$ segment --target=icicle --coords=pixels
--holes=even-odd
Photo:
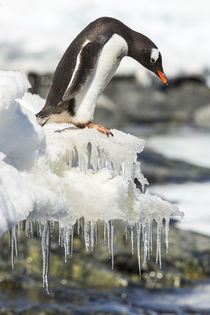
[[[80,233],[80,220],[78,218],[77,223],[77,235],[81,234]]]
[[[168,244],[169,230],[170,216],[169,218],[165,218],[165,237],[166,249],[166,253],[168,253]]]
[[[99,170],[103,169],[105,167],[106,161],[106,156],[104,151],[103,150],[99,150],[99,155],[98,164]]]
[[[33,221],[29,221],[29,226],[31,238],[33,238],[34,231],[33,230]]]
[[[109,159],[106,157],[105,162],[105,168],[109,170],[112,170],[112,166]]]
[[[149,217],[146,221],[145,238],[145,246],[146,250],[145,255],[145,264],[146,262],[146,261],[150,259],[150,255],[151,251],[150,247],[151,243],[151,221]]]
[[[59,236],[59,246],[64,247],[64,242],[65,236],[64,238],[65,232],[65,230],[63,226],[61,226]]]
[[[22,223],[21,226],[23,229],[25,228],[25,234],[29,239],[30,237],[30,230],[29,225],[30,227],[30,221],[28,220],[26,220],[25,225],[25,227],[24,227]]]
[[[128,229],[127,220],[125,223],[125,240],[127,244],[128,238]]]
[[[156,255],[156,263],[160,262],[159,263],[160,269],[161,267],[161,241],[162,225],[162,221],[158,220],[160,221],[157,221],[157,240]]]
[[[45,287],[47,294],[49,294],[48,281],[49,266],[50,248],[50,222],[48,221],[43,224],[42,238],[41,241],[42,248],[43,264],[43,287]]]
[[[107,224],[107,238],[108,252],[110,258],[111,251],[110,236],[110,221],[108,221]]]
[[[84,225],[84,234],[85,244],[86,250],[88,250],[90,246],[90,226],[89,222],[86,222],[85,220]]]
[[[137,250],[138,264],[139,274],[139,278],[141,275],[141,224],[139,221],[137,224]]]
[[[42,236],[42,228],[41,223],[42,222],[38,221],[38,227],[37,231],[38,229],[38,235],[40,239]]]
[[[64,238],[63,236],[64,241],[64,245],[65,259],[65,264],[67,261],[67,256],[69,256],[69,240],[70,236],[69,227],[65,226],[64,231]]]
[[[14,268],[14,251],[17,258],[18,254],[17,239],[16,230],[16,226],[14,227],[10,230],[10,238],[9,236],[10,241],[8,242],[10,242],[11,254],[11,264],[13,270]]]
[[[151,223],[149,218],[147,219],[145,219],[143,226],[143,236],[144,252],[144,264],[146,264],[148,258],[149,260],[150,256],[150,244],[151,228]]]
[[[72,154],[72,167],[77,167],[78,165],[78,158],[79,160],[78,155],[78,151],[76,147],[73,147]]]
[[[85,219],[80,223],[81,231],[81,235],[84,239],[85,235],[84,228],[85,223]]]
[[[88,153],[87,146],[83,146],[85,145],[82,146],[77,148],[78,156],[78,166],[80,170],[84,173],[86,173],[86,172],[88,168],[88,162],[89,158],[88,157]]]
[[[114,224],[112,220],[111,223],[111,248],[112,262],[112,271],[114,268]]]
[[[105,166],[108,170],[113,171],[114,169],[114,167],[112,161],[111,161],[107,159],[106,161],[106,165]]]
[[[105,222],[103,222],[104,232],[104,246],[106,243],[107,234],[106,236],[107,232],[106,234],[107,230],[107,226]]]
[[[20,228],[23,232],[24,228],[24,221],[21,221],[19,225],[20,225]]]
[[[11,266],[14,271],[14,243],[12,239],[12,235],[10,238],[11,253]]]
[[[69,163],[69,168],[72,168],[73,164],[73,160],[74,154],[73,150],[70,150],[69,153],[69,158],[68,165]]]
[[[90,225],[90,240],[91,248],[91,252],[93,252],[94,244],[94,224],[91,220]]]
[[[51,220],[50,223],[50,229],[51,237],[54,229],[54,221]]]
[[[95,236],[95,243],[98,244],[98,225],[96,221],[95,226],[95,232],[94,230]]]
[[[151,220],[151,226],[150,227],[151,231],[150,236],[150,255],[152,255],[153,243],[152,244],[153,240],[153,220]]]
[[[59,232],[58,243],[60,247],[61,245],[61,228],[62,230],[61,225],[59,221]]]
[[[112,161],[114,175],[116,176],[120,175],[121,169],[121,164],[120,166],[117,162],[116,164],[115,161]]]
[[[72,225],[71,228],[71,247],[70,254],[72,257],[73,253],[73,249],[74,237],[74,225]]]
[[[8,244],[10,251],[11,249],[11,229],[8,234]]]
[[[134,253],[134,228],[133,223],[130,228],[131,232],[131,252],[133,256]]]
[[[121,171],[124,178],[125,178],[125,172],[126,174],[125,169],[125,162],[122,162],[121,167]]]
[[[91,145],[91,149],[90,158],[89,162],[92,167],[94,172],[96,173],[98,168],[98,150],[96,146],[92,144]]]

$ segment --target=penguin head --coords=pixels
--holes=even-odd
[[[140,60],[139,60],[142,65],[151,71],[155,74],[167,85],[168,85],[168,82],[163,70],[162,61],[162,57],[160,52],[158,48],[155,46],[151,47],[151,46],[142,51],[140,58]]]
[[[140,63],[146,68],[151,71],[155,74],[168,86],[168,82],[163,70],[162,63],[162,57],[160,52],[156,45],[147,37],[142,34],[138,33],[135,32],[134,40],[132,40],[132,43],[129,55],[135,59]]]

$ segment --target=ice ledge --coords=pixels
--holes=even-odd
[[[41,220],[57,220],[72,223],[82,216],[91,221],[117,219],[136,222],[143,214],[154,218],[154,207],[156,215],[163,215],[162,208],[165,202],[152,196],[148,193],[142,194],[147,181],[141,171],[141,166],[136,155],[143,150],[145,141],[117,130],[112,130],[114,137],[108,137],[94,129],[78,129],[67,126],[51,124],[42,129],[37,123],[34,113],[42,107],[44,101],[37,96],[25,92],[29,85],[24,75],[17,72],[0,72],[0,161],[0,213],[1,217],[0,228],[0,236],[23,219],[34,218]],[[167,202],[168,208],[164,215],[170,217],[174,211],[174,207]],[[140,184],[141,192],[134,183],[136,178]],[[145,210],[144,204],[150,205],[152,199],[154,204]]]
[[[59,244],[65,248],[65,258],[73,249],[73,238],[75,222],[84,237],[86,248],[93,248],[94,241],[97,237],[97,224],[98,220],[102,221],[104,228],[104,239],[107,240],[108,250],[112,257],[112,267],[114,263],[113,245],[114,241],[114,225],[113,220],[118,219],[125,222],[126,230],[130,229],[131,237],[132,253],[134,246],[134,233],[136,233],[139,270],[141,270],[140,257],[141,235],[144,249],[144,262],[150,255],[152,246],[152,224],[155,219],[157,226],[157,238],[156,261],[161,263],[161,233],[163,222],[165,222],[166,236],[166,246],[170,216],[182,215],[175,206],[164,200],[145,191],[145,187],[148,183],[141,171],[141,165],[137,158],[137,154],[143,150],[145,141],[117,130],[112,130],[114,137],[108,137],[93,129],[76,129],[69,126],[48,125],[44,128],[39,127],[35,118],[33,106],[40,109],[43,104],[43,100],[29,93],[21,98],[28,85],[24,76],[16,72],[0,72],[0,194],[0,238],[7,230],[12,228],[11,235],[12,262],[13,266],[13,252],[17,249],[16,232],[16,227],[22,220],[26,220],[26,232],[32,235],[38,220],[38,232],[42,241],[43,263],[43,283],[48,289],[48,272],[50,241],[50,235],[55,221],[59,222]],[[84,218],[82,226],[80,222],[80,218]],[[136,187],[136,180],[140,189]],[[71,236],[71,250],[69,243]]]

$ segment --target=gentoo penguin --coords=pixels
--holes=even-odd
[[[117,69],[122,58],[126,56],[132,57],[145,67],[160,77],[163,82],[167,84],[167,80],[162,67],[162,57],[156,45],[146,36],[131,29],[117,19],[106,17],[101,17],[91,23],[77,36],[66,50],[55,71],[51,87],[44,107],[37,115],[37,119],[42,126],[49,122],[71,123],[80,128],[88,127],[89,128],[95,128],[109,136],[112,133],[101,125],[93,124],[94,112],[97,99],[109,82]]]

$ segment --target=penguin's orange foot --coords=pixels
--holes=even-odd
[[[90,123],[89,122],[86,126],[89,128],[94,128],[98,130],[100,132],[105,134],[109,137],[110,135],[113,136],[112,132],[107,129],[101,125]]]

